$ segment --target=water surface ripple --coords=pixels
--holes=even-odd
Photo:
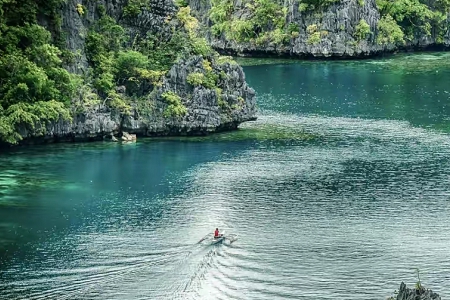
[[[385,299],[404,281],[411,286],[416,282],[415,268],[420,269],[422,283],[440,294],[443,299],[450,298],[450,203],[450,139],[447,133],[440,131],[450,113],[447,109],[435,110],[437,119],[423,117],[414,105],[405,104],[405,118],[387,115],[380,106],[372,115],[369,98],[356,101],[356,108],[346,102],[336,101],[306,103],[304,86],[291,87],[292,74],[302,74],[304,68],[323,80],[338,85],[343,78],[332,74],[356,71],[337,62],[330,72],[330,65],[263,66],[269,71],[265,82],[260,67],[246,67],[247,77],[259,93],[262,114],[257,122],[243,127],[281,126],[285,128],[301,128],[318,136],[310,141],[258,139],[214,142],[151,140],[132,145],[61,145],[13,151],[0,156],[0,299],[339,299]],[[213,245],[196,243],[216,226],[238,236],[236,242]],[[270,91],[265,91],[268,82],[280,77],[285,80]],[[362,72],[379,71],[376,66],[361,68]],[[436,86],[420,86],[431,93]],[[378,89],[386,84],[377,81]],[[281,108],[277,103],[284,99]]]

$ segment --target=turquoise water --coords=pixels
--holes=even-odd
[[[450,257],[447,252],[450,241],[450,138],[447,133],[450,124],[448,56],[442,53],[399,57],[387,60],[344,62],[310,62],[245,66],[247,79],[257,92],[260,114],[259,121],[243,125],[241,131],[205,138],[188,139],[182,138],[143,140],[134,145],[98,144],[40,146],[10,151],[0,155],[0,299],[385,299],[404,281],[409,285],[415,284],[417,267],[423,284],[437,292],[445,299],[450,297]],[[238,236],[236,242],[213,245],[197,242],[216,226]]]

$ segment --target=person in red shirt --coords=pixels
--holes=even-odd
[[[218,238],[222,236],[223,235],[219,234],[219,231],[217,227],[214,233],[214,238]]]

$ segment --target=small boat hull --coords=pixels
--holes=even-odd
[[[216,244],[222,242],[225,238],[225,231],[224,231],[220,234],[222,235],[218,238],[214,238],[213,236],[211,244]]]
[[[223,236],[219,238],[213,238],[211,242],[211,244],[216,244],[221,242],[226,238]]]

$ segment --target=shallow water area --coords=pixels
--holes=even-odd
[[[245,66],[247,79],[257,92],[260,111],[258,121],[241,125],[241,130],[206,137],[142,139],[135,144],[102,143],[40,146],[17,149],[0,154],[0,299],[336,299],[387,299],[404,280],[409,286],[415,285],[417,267],[423,285],[439,293],[443,299],[450,298],[450,201],[450,123],[448,53],[427,53],[416,55],[405,55],[381,60],[313,62]],[[239,237],[235,242],[213,244],[196,242],[217,227]],[[418,62],[422,71],[416,72]]]

